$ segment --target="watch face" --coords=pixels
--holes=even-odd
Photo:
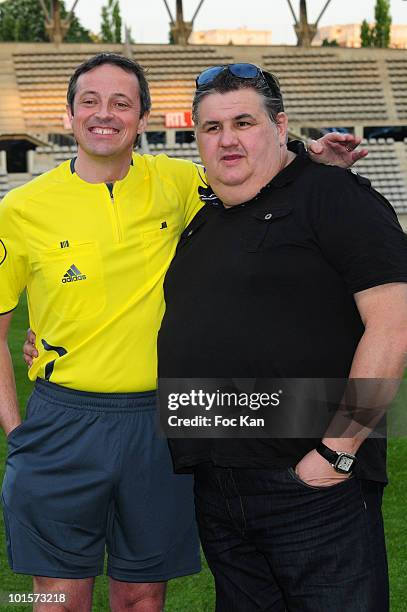
[[[338,459],[336,463],[335,468],[339,471],[346,473],[350,472],[352,468],[354,462],[354,458],[346,455],[341,455]]]

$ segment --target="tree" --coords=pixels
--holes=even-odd
[[[391,25],[392,19],[390,13],[390,0],[377,0],[375,7],[375,23],[373,35],[375,47],[388,48],[390,41]]]
[[[38,0],[6,0],[6,2],[0,4],[0,41],[43,42],[48,40],[45,29],[45,19]],[[82,26],[75,14],[72,19],[71,24],[65,39],[66,42],[92,42],[91,33]],[[61,3],[61,17],[66,17],[68,13],[63,0]]]
[[[68,31],[64,39],[64,42],[93,42],[92,34],[90,31],[83,27],[78,18],[75,14],[73,14],[70,26]],[[65,2],[61,2],[61,17],[65,19],[68,15],[68,12],[65,6]]]
[[[39,42],[48,40],[45,33],[44,17],[37,0],[8,0],[0,5],[0,41],[26,41]]]
[[[390,1],[388,0],[376,0],[375,11],[375,23],[371,28],[366,20],[363,21],[361,27],[361,47],[371,47],[388,48],[390,41],[391,28]]]
[[[373,28],[370,27],[368,22],[364,19],[361,26],[361,47],[372,47],[373,45]]]
[[[101,14],[101,38],[102,42],[113,43],[122,43],[122,38],[121,32],[122,28],[122,21],[120,9],[119,0],[108,0],[108,3],[102,7]]]
[[[337,40],[335,39],[329,40],[328,38],[324,38],[322,42],[322,47],[338,47],[340,46]]]

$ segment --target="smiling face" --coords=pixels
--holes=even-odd
[[[265,108],[262,97],[252,88],[244,88],[224,93],[211,93],[204,97],[199,105],[199,120],[195,130],[200,153],[211,187],[225,204],[233,205],[246,201],[255,196],[287,163],[286,139],[287,135],[287,116],[283,113],[277,114],[277,123],[273,123]]]
[[[84,73],[78,78],[73,105],[73,113],[68,105],[67,110],[71,122],[74,135],[80,152],[91,158],[100,157],[111,159],[128,158],[131,154],[137,135],[143,132],[147,125],[147,114],[140,118],[140,100],[138,79],[135,75],[117,66],[105,64]]]

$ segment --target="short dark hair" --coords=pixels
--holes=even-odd
[[[192,105],[192,117],[195,124],[198,125],[198,110],[202,99],[208,95],[215,93],[226,93],[230,91],[248,88],[254,89],[263,99],[264,106],[272,122],[276,122],[276,118],[278,113],[284,110],[283,100],[278,80],[276,76],[267,72],[267,78],[260,73],[253,79],[236,77],[230,71],[225,69],[216,76],[214,80],[209,83],[196,89]],[[267,82],[271,80],[271,85]]]
[[[99,53],[84,62],[78,66],[69,81],[67,93],[67,102],[73,115],[73,104],[78,80],[81,75],[99,66],[107,64],[117,66],[127,72],[132,73],[137,77],[139,83],[140,99],[140,118],[151,109],[151,100],[148,83],[145,75],[145,71],[138,63],[133,60],[115,53]]]

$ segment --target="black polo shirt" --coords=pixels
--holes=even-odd
[[[351,171],[317,164],[299,155],[249,202],[226,209],[216,199],[201,210],[183,234],[165,280],[166,310],[158,340],[159,376],[169,378],[221,378],[228,377],[291,378],[347,378],[356,348],[364,330],[353,296],[357,292],[386,283],[407,281],[407,239],[390,204],[370,186],[370,182]],[[241,467],[278,467],[295,465],[305,453],[315,447],[316,440],[236,439],[178,439],[170,442],[176,469],[185,469],[208,459],[219,465]],[[371,439],[363,444],[358,454],[358,473],[361,477],[385,480],[385,442]]]

